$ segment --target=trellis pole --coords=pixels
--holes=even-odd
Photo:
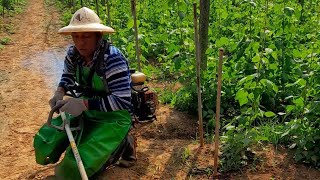
[[[138,71],[141,72],[140,59],[140,52],[138,36],[138,31],[136,19],[136,5],[135,0],[131,0],[131,9],[134,21],[134,25],[135,37],[136,55],[138,64]]]
[[[100,18],[99,7],[99,1],[97,0],[95,1],[97,14]]]
[[[110,11],[110,7],[109,0],[106,0],[106,5],[108,20],[108,24],[110,28],[111,26],[111,22]],[[109,37],[111,44],[112,42],[112,35],[110,32]]]
[[[219,50],[219,55],[218,74],[217,90],[216,109],[216,119],[215,132],[215,136],[214,155],[214,172],[213,176],[216,177],[218,176],[218,162],[219,144],[219,136],[220,122],[219,124],[220,118],[220,113],[221,95],[222,76],[222,72],[223,56],[224,50],[225,49],[221,48]]]
[[[196,67],[197,85],[198,103],[198,115],[199,121],[198,119],[199,126],[200,144],[200,145],[202,148],[204,144],[203,135],[203,126],[202,111],[202,107],[201,92],[200,73],[200,59],[199,40],[198,28],[197,17],[197,4],[195,3],[193,4],[194,18],[194,37],[195,41],[196,57]]]

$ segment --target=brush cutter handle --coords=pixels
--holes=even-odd
[[[51,122],[53,115],[55,112],[59,112],[59,110],[63,105],[62,103],[61,105],[57,105],[53,107],[49,113],[48,119],[47,121],[47,125],[50,127],[52,127],[62,131],[65,130],[65,121],[62,121],[64,122],[60,125],[62,126],[53,125]]]
[[[65,129],[66,124],[70,122],[67,122],[67,118],[62,118],[62,124],[59,126],[52,124],[52,121],[51,123],[53,116],[53,115],[55,112],[59,112],[59,110],[63,105],[62,103],[61,105],[57,105],[53,107],[49,113],[48,119],[47,121],[47,125],[50,127],[55,128],[59,130],[64,131]],[[80,130],[82,129],[83,125],[83,121],[81,118],[79,125],[80,126],[70,128],[71,131]]]

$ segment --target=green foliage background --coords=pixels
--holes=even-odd
[[[217,81],[216,75],[218,48],[222,47],[226,50],[223,68],[223,78],[221,114],[223,153],[221,160],[223,170],[237,169],[243,166],[246,159],[243,152],[253,145],[262,142],[277,144],[282,143],[295,150],[295,159],[300,162],[308,163],[315,166],[320,167],[320,121],[319,116],[320,104],[320,68],[319,64],[320,54],[320,0],[311,1],[267,0],[248,1],[230,0],[217,0],[211,2],[210,12],[209,47],[207,51],[208,59],[208,68],[202,71],[202,82],[203,115],[206,121],[205,126],[209,138],[212,131],[215,114]],[[167,90],[160,92],[160,99],[164,102],[170,103],[178,109],[196,114],[197,106],[194,33],[192,5],[194,1],[184,0],[167,0],[157,1],[137,0],[137,15],[143,72],[153,79],[159,81],[179,82],[184,86],[174,93]],[[136,67],[133,22],[130,6],[130,1],[118,0],[110,0],[112,27],[118,32],[111,36],[113,43],[121,49],[128,58],[132,67]],[[74,11],[80,7],[80,0],[71,5],[58,1],[64,13],[63,18],[68,23]],[[105,1],[99,1],[100,18],[107,24],[107,17]],[[86,0],[83,5],[95,10],[97,6],[94,1]]]

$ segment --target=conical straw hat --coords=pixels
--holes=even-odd
[[[68,26],[59,29],[58,33],[61,34],[65,35],[69,35],[73,32],[92,32],[111,33],[115,33],[114,29],[108,26],[101,24],[101,20],[100,19],[94,11],[86,7],[83,7],[75,12]]]

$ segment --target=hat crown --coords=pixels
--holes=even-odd
[[[100,19],[94,11],[88,8],[84,7],[76,11],[70,21],[69,25],[73,25],[74,26],[78,25],[82,25],[94,23],[101,23],[101,21]]]
[[[73,32],[93,32],[108,33],[112,33],[116,32],[110,27],[102,24],[100,19],[96,13],[92,10],[86,7],[83,7],[75,12],[72,17],[68,26],[59,29],[58,33],[65,35],[69,35]]]

